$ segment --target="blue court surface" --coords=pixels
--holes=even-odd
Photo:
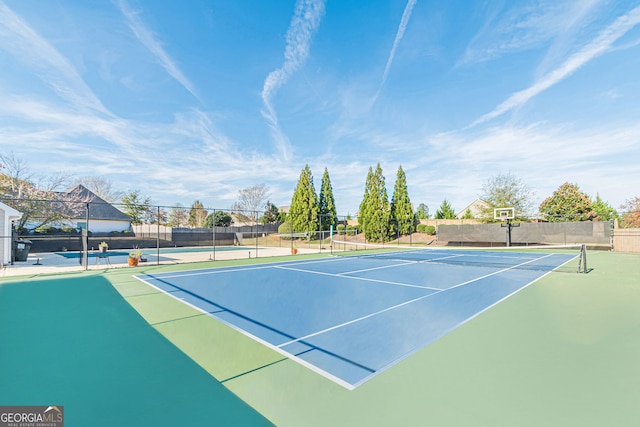
[[[567,263],[576,256],[572,254],[546,254],[522,252],[498,253],[480,253],[472,251],[429,250],[417,260],[389,257],[333,257],[308,260],[137,276],[142,281],[204,312],[347,388],[354,388],[535,281],[550,271]]]

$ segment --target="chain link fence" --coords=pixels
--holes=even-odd
[[[0,208],[0,264],[79,266],[83,269],[126,266],[134,256],[142,263],[154,264],[211,261],[325,252],[331,250],[331,240],[396,245],[504,246],[507,240],[505,223],[485,223],[471,219],[388,220],[382,225],[366,218],[338,217],[335,224],[324,214],[313,221],[298,221],[289,214],[257,211],[238,211],[193,207],[108,204],[85,201],[56,202],[20,200],[1,200],[5,204],[25,211],[21,219],[8,221]],[[634,228],[633,215],[621,212],[616,220],[608,221],[566,221],[555,217],[552,222],[537,220],[514,222],[511,229],[511,243],[515,245],[584,244],[602,249],[640,253],[640,227]],[[294,230],[292,224],[313,223],[316,229]],[[368,240],[367,225],[378,228],[376,237]]]

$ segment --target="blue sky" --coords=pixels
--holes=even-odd
[[[588,195],[601,197],[615,207],[640,194],[640,1],[550,1],[297,0],[187,0],[179,2],[150,0],[0,0],[0,146],[45,174],[69,170],[80,176],[102,176],[120,191],[138,189],[158,204],[190,206],[197,198],[207,207],[228,208],[236,201],[239,190],[264,182],[270,189],[270,200],[277,205],[288,205],[302,168],[309,163],[317,191],[325,166],[329,170],[339,215],[358,211],[368,168],[381,162],[390,196],[399,164],[405,169],[412,203],[427,203],[432,214],[446,197],[458,211],[478,197],[488,178],[510,172],[532,188],[537,204],[565,182],[577,183]]]

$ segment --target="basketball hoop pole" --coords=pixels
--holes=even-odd
[[[519,227],[520,224],[512,224],[512,221],[515,217],[515,212],[514,208],[495,208],[494,211],[494,219],[505,221],[506,223],[501,224],[501,227],[506,227],[506,246],[509,247],[511,246],[511,233],[512,227]]]
[[[511,227],[512,229],[511,219],[506,219],[506,224],[502,224],[502,227],[506,227],[506,246],[509,247],[511,246]]]

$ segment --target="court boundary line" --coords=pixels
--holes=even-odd
[[[259,337],[254,335],[230,322],[213,315],[207,311],[200,308],[183,299],[176,296],[152,284],[138,276],[132,276],[145,284],[161,292],[167,296],[192,308],[199,312],[207,315],[217,321],[237,331],[243,335],[254,340],[272,350],[294,361],[316,373],[351,391],[355,390],[355,386],[307,361],[285,350],[279,348],[273,344]]]
[[[160,273],[156,274],[156,278],[168,278],[185,277],[209,274],[216,274],[229,272],[254,270],[271,268],[275,266],[291,264],[295,264],[299,265],[326,262],[332,262],[340,260],[338,259],[329,257],[312,260],[291,260],[275,261],[254,265],[245,265],[222,267],[209,267],[198,269],[185,270],[184,272],[174,272]]]
[[[553,269],[542,274],[538,277],[534,279],[480,311],[452,327],[443,331],[432,343],[443,337],[489,310],[518,293],[527,288],[568,263],[574,260],[578,255],[576,255]],[[425,347],[420,347],[406,353],[406,354],[401,357],[381,367],[373,373],[353,385],[358,387],[381,373],[411,356],[424,348]],[[555,254],[549,254],[550,257]]]
[[[278,345],[280,346],[284,346],[305,340],[312,337],[317,336],[330,331],[361,321],[409,304],[425,299],[443,292],[473,283],[484,279],[516,268],[520,266],[535,261],[531,260],[521,264],[496,271],[462,283],[419,297],[404,302],[378,311],[347,322],[345,322],[305,336],[297,338],[288,342]],[[545,256],[539,259],[547,258]]]
[[[132,277],[174,299],[187,305],[199,312],[203,313],[239,332],[244,336],[248,337],[320,375],[351,391],[415,353],[423,349],[426,345],[420,346],[413,350],[374,371],[357,382],[352,384],[281,348],[296,343],[302,343],[306,339],[374,316],[429,297],[445,291],[467,285],[501,273],[515,269],[523,265],[554,255],[548,254],[542,257],[537,258],[478,277],[445,289],[438,289],[434,292],[379,311],[342,324],[277,345],[271,343],[254,335],[230,322],[213,315],[209,312],[198,307],[185,300],[174,295],[150,283],[139,276]],[[574,256],[551,270],[543,274],[454,326],[442,332],[436,339],[440,338],[475,318],[486,311],[568,263],[578,256]],[[280,261],[268,266],[261,265],[260,267],[288,269],[294,271],[310,273],[319,273],[306,270],[285,268]],[[363,279],[350,276],[333,275],[354,279]],[[248,269],[232,269],[225,271],[243,271]],[[162,276],[162,278],[182,277],[180,276]],[[215,273],[211,268],[208,273]],[[143,275],[147,277],[154,278],[149,275]],[[326,258],[318,261],[327,261]],[[203,271],[199,274],[208,274]]]

